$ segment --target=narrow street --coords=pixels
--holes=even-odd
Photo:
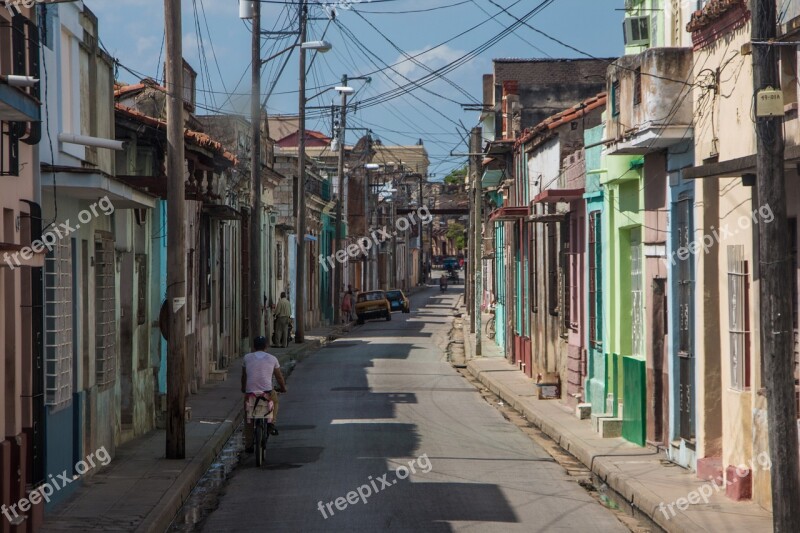
[[[282,397],[279,425],[282,434],[269,440],[266,465],[259,470],[252,456],[246,457],[228,483],[219,506],[204,523],[204,531],[576,531],[627,531],[610,512],[600,505],[543,450],[481,398],[480,393],[449,365],[445,352],[452,316],[451,310],[464,286],[451,286],[444,295],[432,286],[412,297],[412,314],[394,313],[391,322],[372,321],[354,329],[350,335],[332,343],[298,365],[288,384],[289,393]],[[410,462],[414,467],[407,480],[398,480]],[[360,488],[364,498],[351,495]]]

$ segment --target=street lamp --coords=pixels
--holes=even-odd
[[[348,86],[348,75],[343,75],[341,85],[333,89],[341,94],[341,113],[338,138],[338,183],[339,199],[337,203],[335,229],[335,247],[337,252],[342,249],[342,235],[343,229],[342,214],[344,198],[344,166],[346,126],[347,95],[354,94],[355,88]],[[334,272],[334,323],[337,324],[341,323],[340,295],[343,288],[342,273],[342,268],[336,268]],[[365,77],[357,77],[352,79],[366,80],[368,84],[372,78]]]

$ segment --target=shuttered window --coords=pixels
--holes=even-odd
[[[95,238],[95,364],[97,385],[101,388],[108,387],[114,383],[116,375],[116,337],[117,325],[115,311],[115,260],[114,243],[112,235],[106,232],[97,232]]]
[[[731,388],[738,390],[746,390],[750,385],[750,348],[748,287],[749,289],[748,270],[748,263],[745,258],[744,245],[729,245],[727,249],[728,275],[728,302],[729,324]]]

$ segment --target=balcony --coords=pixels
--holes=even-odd
[[[606,121],[607,138],[611,140],[607,145],[606,155],[643,155],[664,149],[692,138],[693,128],[691,88],[687,83],[691,83],[690,76],[692,69],[692,51],[688,48],[653,48],[634,56],[624,56],[610,66],[608,72],[609,110]]]
[[[10,21],[0,15],[0,75],[9,75],[28,76],[39,79],[39,32],[37,27],[32,21],[21,15],[17,15]],[[39,83],[35,84],[31,87],[13,87],[0,80],[0,121],[7,122],[36,122],[40,120]]]
[[[306,181],[306,192],[315,195],[324,201],[330,201],[331,197],[331,190],[330,181],[326,180],[322,180],[314,177],[308,177]]]

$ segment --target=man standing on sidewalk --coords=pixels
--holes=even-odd
[[[288,331],[289,321],[291,317],[291,307],[290,303],[286,297],[286,293],[282,292],[275,311],[276,318],[277,338],[277,343],[278,347],[284,347],[288,346]]]

